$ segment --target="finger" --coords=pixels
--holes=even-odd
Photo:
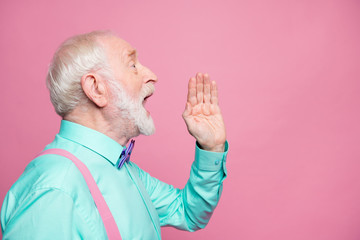
[[[203,77],[202,73],[198,73],[196,76],[196,90],[197,102],[198,104],[203,103],[203,92],[204,94],[203,90],[204,86],[203,82]]]
[[[192,77],[193,78],[190,78],[188,85],[188,93],[187,100],[192,106],[196,105],[197,101],[196,94],[196,78]]]
[[[210,91],[211,87],[210,78],[208,74],[204,74],[204,100],[205,104],[209,104],[210,102],[210,96],[211,98]]]
[[[211,84],[211,104],[218,104],[218,93],[217,86],[215,81],[212,81]]]

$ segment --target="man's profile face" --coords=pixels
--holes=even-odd
[[[111,37],[105,40],[105,46],[106,46],[109,63],[114,75],[115,80],[119,81],[126,91],[129,96],[135,99],[139,97],[141,90],[145,84],[149,83],[153,84],[157,81],[157,77],[151,70],[144,66],[138,61],[137,56],[137,52],[130,44],[123,40],[115,37]]]
[[[109,64],[114,74],[115,85],[115,89],[111,89],[115,95],[115,105],[122,111],[122,115],[130,120],[133,120],[139,131],[141,133],[145,135],[151,135],[155,130],[152,118],[144,106],[146,100],[154,91],[154,84],[157,80],[157,76],[146,67],[141,65],[137,58],[137,54],[135,49],[130,44],[123,40],[118,38],[113,37],[106,40],[105,44],[107,52]]]

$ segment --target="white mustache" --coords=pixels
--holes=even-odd
[[[149,83],[145,85],[142,90],[141,93],[142,98],[144,98],[151,95],[155,92],[155,86],[153,84]]]

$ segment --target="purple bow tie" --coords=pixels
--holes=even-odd
[[[118,161],[117,168],[120,169],[123,165],[124,163],[129,161],[130,157],[132,151],[134,146],[135,140],[131,140],[131,141],[128,147],[123,150],[120,156],[119,163]]]

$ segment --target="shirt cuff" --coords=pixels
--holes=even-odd
[[[195,165],[198,169],[208,171],[219,171],[222,167],[226,172],[226,165],[225,167],[228,150],[228,143],[226,140],[225,145],[225,151],[223,152],[213,152],[204,150],[199,147],[197,142],[196,141],[195,158]]]

